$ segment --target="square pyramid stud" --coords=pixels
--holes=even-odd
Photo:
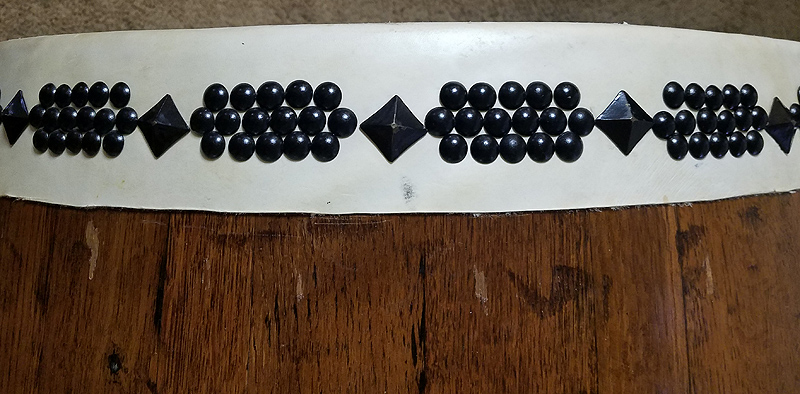
[[[613,101],[608,106],[596,119],[596,125],[617,147],[623,154],[627,156],[650,129],[653,124],[652,118],[624,91],[620,91]]]
[[[179,140],[188,134],[190,130],[188,126],[175,105],[170,95],[167,94],[154,106],[142,116],[138,119],[138,125],[142,131],[147,143],[155,157],[159,158]]]
[[[6,135],[10,144],[13,146],[18,140],[27,127],[28,125],[28,112],[22,91],[20,89],[9,103],[6,108],[2,110],[0,117],[5,127]]]
[[[776,142],[784,153],[789,154],[793,139],[796,133],[796,129],[789,111],[782,103],[779,98],[775,97],[769,114],[768,123],[766,127],[766,131]]]
[[[393,162],[412,145],[427,133],[422,123],[418,120],[404,103],[396,94],[380,109],[361,124],[360,128],[389,162]]]

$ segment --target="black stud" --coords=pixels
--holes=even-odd
[[[331,111],[340,105],[342,98],[342,92],[338,85],[332,82],[322,82],[314,91],[313,96],[313,100],[316,106],[324,111]]]
[[[102,136],[111,131],[115,124],[116,120],[116,116],[113,110],[107,108],[103,108],[96,112],[94,119],[94,130]]]
[[[228,104],[229,94],[225,86],[219,83],[213,83],[206,88],[203,95],[203,102],[206,108],[214,112],[220,111],[222,109]]]
[[[752,108],[757,104],[758,100],[758,94],[756,89],[752,85],[748,84],[744,84],[740,90],[740,102],[741,106],[748,108]]]
[[[526,101],[531,108],[538,110],[543,110],[551,105],[553,95],[551,89],[546,83],[540,81],[536,81],[529,84],[526,89]]]
[[[526,97],[525,89],[522,85],[515,81],[508,81],[501,86],[498,92],[498,100],[503,107],[508,109],[515,110],[519,108],[524,104]]]
[[[529,157],[535,162],[542,163],[549,161],[552,157],[554,153],[554,143],[552,137],[544,133],[539,132],[533,134],[529,139],[527,143],[527,152]]]
[[[124,147],[124,136],[116,131],[111,131],[103,137],[102,147],[104,152],[110,157],[114,158],[118,156],[122,151]]]
[[[86,105],[88,101],[89,93],[89,86],[84,82],[79,82],[73,86],[72,90],[71,99],[73,104],[77,107],[82,107]]]
[[[577,108],[571,112],[568,118],[568,126],[569,130],[582,137],[584,137],[590,134],[594,127],[594,116],[587,108]]]
[[[739,131],[734,131],[728,138],[729,151],[733,157],[740,157],[746,152],[747,148],[747,141],[745,136]]]
[[[493,108],[486,112],[484,116],[484,123],[483,127],[486,132],[494,137],[501,138],[507,134],[508,134],[511,129],[511,118],[505,110],[500,108]]]
[[[325,128],[326,122],[325,113],[320,108],[313,106],[308,106],[301,110],[297,118],[297,124],[299,129],[310,136],[314,136],[320,132]]]
[[[684,89],[679,83],[675,81],[671,81],[665,85],[662,94],[663,101],[669,108],[673,109],[677,109],[683,104],[684,100]]]
[[[71,130],[75,127],[77,119],[77,115],[78,111],[72,107],[66,107],[62,108],[59,114],[58,121],[59,128],[66,132]]]
[[[688,143],[685,137],[679,133],[674,133],[668,137],[667,142],[667,150],[669,155],[675,160],[681,160],[685,157],[689,150]]]
[[[42,126],[46,132],[51,132],[57,128],[58,128],[58,117],[60,114],[60,110],[56,107],[49,107],[45,112],[42,119]]]
[[[46,108],[40,104],[36,104],[30,109],[29,114],[29,121],[30,125],[37,129],[42,127],[43,119],[44,115],[46,111]]]
[[[539,119],[539,125],[541,130],[553,136],[557,136],[566,130],[567,124],[567,119],[565,114],[560,108],[554,107],[550,107],[541,112]]]
[[[512,128],[516,133],[525,136],[530,136],[538,130],[539,124],[539,118],[536,111],[529,107],[521,107],[514,112],[511,122]]]
[[[328,117],[328,130],[338,137],[341,138],[346,138],[353,134],[357,126],[357,119],[354,113],[349,108],[337,108],[330,113]]]
[[[233,108],[239,111],[245,111],[253,106],[256,100],[256,92],[252,85],[248,83],[240,83],[233,88],[230,93],[230,103]]]
[[[89,89],[88,94],[88,101],[93,107],[98,108],[105,106],[109,99],[110,93],[109,87],[103,81],[98,81],[93,84]]]
[[[435,107],[427,113],[424,121],[425,127],[429,134],[436,137],[442,137],[449,134],[454,129],[454,117],[451,111],[443,107]]]
[[[278,108],[283,104],[284,98],[284,90],[280,83],[273,81],[266,81],[257,89],[257,102],[260,107],[266,110],[272,111]]]
[[[14,145],[28,126],[28,112],[22,91],[20,89],[2,112],[0,118],[5,127],[7,137],[10,145]]]
[[[456,111],[464,107],[467,102],[467,91],[464,85],[455,81],[450,81],[442,86],[440,90],[439,99],[443,107],[451,110]]]
[[[555,102],[557,106],[565,110],[571,110],[576,108],[580,102],[580,92],[576,85],[570,82],[562,82],[557,85],[553,93]]]
[[[695,83],[690,83],[684,91],[684,100],[687,106],[695,110],[700,109],[704,105],[705,101],[705,93],[701,86]]]
[[[34,132],[32,140],[33,146],[36,151],[40,153],[44,153],[48,148],[48,143],[49,133],[44,130],[40,128]]]
[[[468,95],[468,101],[471,106],[481,111],[485,111],[491,108],[495,105],[497,99],[497,95],[494,89],[490,84],[483,82],[475,83],[469,90]]]
[[[653,122],[652,129],[655,136],[661,139],[666,139],[675,132],[676,128],[675,120],[672,114],[666,111],[660,111],[653,116]]]
[[[722,106],[724,97],[721,90],[717,86],[713,85],[709,85],[705,91],[705,105],[710,109],[714,111],[719,110]]]
[[[502,159],[509,163],[517,163],[523,160],[526,154],[526,142],[520,135],[514,134],[505,135],[500,141],[499,146],[499,152]]]
[[[740,93],[738,88],[730,84],[727,84],[722,88],[723,104],[727,109],[733,109],[737,107],[740,103]]]
[[[73,154],[77,154],[81,151],[82,139],[82,133],[76,130],[72,130],[66,134],[65,145],[67,150]]]
[[[717,118],[717,130],[724,135],[728,136],[732,133],[736,126],[736,122],[734,116],[729,110],[723,110],[718,113]]]
[[[795,103],[790,106],[789,111],[790,114],[792,118],[795,123],[799,123],[800,121],[800,104],[796,103]]]
[[[620,91],[616,97],[602,113],[596,119],[596,125],[615,145],[624,155],[628,155],[652,126],[653,120],[625,91]]]
[[[733,114],[735,120],[736,128],[742,131],[747,131],[751,128],[753,121],[752,114],[752,110],[741,107],[739,107],[734,110]]]
[[[763,130],[767,125],[768,120],[768,116],[767,112],[763,108],[759,106],[755,106],[751,111],[752,119],[752,128],[756,130]]]
[[[90,157],[93,157],[97,155],[101,147],[101,136],[93,131],[89,131],[84,134],[82,138],[82,149],[85,154]]]
[[[218,112],[215,117],[215,129],[221,134],[225,136],[230,136],[237,132],[241,124],[241,120],[239,114],[235,109],[229,108],[224,108]]]
[[[310,141],[308,136],[304,133],[296,131],[289,134],[284,140],[283,147],[285,156],[289,159],[295,161],[299,161],[305,159],[308,155],[310,151]]]
[[[270,119],[270,128],[281,136],[285,136],[294,131],[297,125],[297,116],[295,112],[292,108],[283,105],[273,112]]]
[[[220,134],[212,130],[204,133],[201,139],[201,151],[206,158],[214,160],[220,157],[224,152],[226,143],[224,137]]]
[[[234,160],[242,162],[250,159],[253,155],[255,151],[255,142],[251,136],[245,133],[241,132],[233,135],[230,139],[228,146],[228,150],[230,155]]]
[[[718,159],[723,157],[727,154],[728,150],[728,140],[726,136],[718,132],[714,132],[709,137],[709,150],[712,156]]]
[[[675,118],[676,130],[681,134],[685,136],[691,135],[694,131],[696,126],[696,121],[694,116],[691,111],[687,110],[681,110],[676,114]]]
[[[55,155],[60,155],[64,152],[66,145],[66,133],[60,129],[50,133],[48,140],[48,149]]]
[[[259,137],[256,142],[256,149],[255,151],[260,160],[271,163],[277,161],[283,154],[283,141],[280,136],[272,132],[266,132]]]
[[[424,126],[413,114],[400,97],[395,95],[380,109],[361,124],[360,128],[389,162],[393,162],[407,149],[426,134]],[[458,115],[455,122],[458,128]]]
[[[307,81],[301,80],[295,80],[286,87],[284,99],[289,106],[297,109],[305,107],[311,102],[313,95],[313,88]]]
[[[191,129],[198,134],[202,135],[213,130],[214,128],[214,115],[212,111],[205,107],[200,107],[194,110],[190,117],[190,125]]]
[[[454,127],[455,131],[465,137],[474,137],[480,132],[483,126],[483,119],[480,113],[477,109],[470,107],[465,107],[457,112],[454,119]]]
[[[689,152],[694,158],[699,160],[705,158],[709,152],[709,139],[705,134],[701,133],[693,133],[689,139],[688,144],[688,148]]]
[[[242,129],[249,135],[255,137],[265,133],[269,126],[270,116],[261,108],[251,108],[246,111],[242,117]]]
[[[138,115],[134,109],[130,107],[122,107],[118,112],[116,116],[116,126],[118,131],[124,135],[128,135],[132,133],[135,129],[137,125],[138,119]]]
[[[555,142],[555,154],[563,161],[569,163],[573,162],[579,159],[584,149],[582,139],[577,135],[572,132],[567,131],[558,136]]]
[[[62,108],[70,105],[72,91],[70,85],[62,84],[58,86],[55,92],[54,99],[55,104],[60,108]]]
[[[759,132],[755,131],[751,131],[746,134],[747,144],[747,150],[752,156],[756,156],[761,152],[763,148],[764,142],[763,138]]]
[[[468,150],[468,146],[465,139],[461,135],[455,134],[449,134],[441,139],[439,146],[439,152],[440,156],[445,162],[453,164],[461,162],[466,157]]]
[[[497,141],[491,136],[483,134],[474,138],[470,144],[470,154],[475,161],[482,164],[489,164],[495,161],[499,153],[499,147]]]
[[[792,121],[791,116],[788,110],[782,103],[779,98],[775,97],[769,115],[768,125],[766,127],[767,132],[776,142],[784,153],[789,154],[791,147],[793,138],[796,132],[796,129]]]
[[[712,110],[707,108],[704,108],[697,112],[697,128],[702,132],[706,134],[710,134],[714,132],[717,128],[717,116]]]
[[[338,138],[330,132],[321,132],[312,139],[311,146],[311,155],[317,160],[321,162],[328,162],[334,159],[339,154],[340,144]]]
[[[77,111],[76,124],[78,130],[82,132],[86,132],[94,128],[94,122],[96,115],[95,110],[91,107],[86,106]]]
[[[154,106],[139,118],[138,125],[142,132],[152,152],[157,159],[161,156],[178,141],[189,133],[189,128],[173,101],[168,93]]]
[[[131,91],[129,86],[124,82],[118,82],[113,85],[110,91],[110,101],[113,106],[117,108],[121,108],[128,105],[131,97]]]
[[[42,106],[46,108],[52,106],[55,102],[55,95],[57,90],[56,86],[52,83],[47,83],[40,89],[39,94],[39,102]]]

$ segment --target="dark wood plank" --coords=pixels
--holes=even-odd
[[[683,279],[683,291],[686,305],[687,335],[691,389],[692,393],[779,393],[800,392],[800,285],[800,271],[798,264],[800,253],[800,194],[730,200],[711,204],[700,204],[676,209],[677,231],[675,235]]]

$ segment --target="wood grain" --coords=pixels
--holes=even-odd
[[[0,385],[3,393],[56,392],[182,393],[249,392],[299,393],[342,392],[753,393],[800,392],[800,290],[796,256],[800,255],[800,195],[788,194],[747,198],[681,207],[659,206],[616,210],[490,215],[393,215],[371,216],[242,215],[154,212],[105,209],[81,210],[0,198],[0,353]]]

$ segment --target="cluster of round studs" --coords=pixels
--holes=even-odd
[[[52,83],[47,83],[39,91],[39,103],[29,111],[29,123],[37,129],[33,136],[34,149],[42,153],[48,150],[57,156],[67,150],[73,154],[77,154],[82,150],[87,156],[92,157],[98,153],[101,147],[109,157],[118,157],[124,146],[124,136],[133,132],[137,125],[138,116],[135,110],[127,106],[130,100],[130,88],[125,82],[118,82],[109,89],[106,83],[99,81],[90,86],[84,82],[80,82],[71,87],[65,83],[57,87]],[[113,107],[120,108],[116,114],[112,108],[104,108],[109,101]]]
[[[201,150],[208,159],[218,159],[225,150],[225,136],[231,136],[228,145],[229,153],[234,160],[245,161],[256,155],[265,162],[274,162],[284,155],[291,160],[303,160],[310,152],[318,161],[325,162],[333,160],[339,152],[339,138],[346,138],[353,134],[357,125],[355,114],[348,108],[338,108],[343,96],[340,89],[334,82],[323,82],[314,90],[307,81],[295,80],[284,89],[280,83],[273,81],[264,82],[257,90],[249,83],[240,83],[233,88],[230,94],[222,84],[214,83],[205,90],[203,97],[204,107],[197,108],[191,115],[190,126],[193,131],[201,135]],[[332,111],[326,119],[325,111]],[[232,108],[226,108],[229,101]],[[301,109],[298,115],[294,109]],[[327,125],[329,132],[323,131]],[[240,125],[244,132],[239,132]]]
[[[678,111],[675,115],[667,111],[658,112],[653,119],[653,132],[658,138],[665,139],[668,153],[674,160],[681,160],[689,154],[696,159],[704,159],[709,153],[716,158],[723,158],[729,151],[733,157],[741,157],[746,151],[754,156],[759,154],[763,148],[764,142],[760,132],[767,126],[768,115],[764,108],[757,105],[758,93],[752,85],[744,84],[740,89],[730,84],[726,85],[721,89],[714,85],[709,86],[704,90],[699,84],[691,83],[684,89],[678,82],[672,81],[665,86],[662,93],[664,103],[673,110],[679,109],[684,103],[689,108]]]
[[[580,100],[580,93],[577,86],[569,82],[561,82],[553,92],[545,82],[532,82],[525,88],[516,81],[505,82],[496,93],[490,84],[483,82],[476,83],[468,90],[461,83],[453,81],[445,84],[440,91],[439,98],[442,106],[431,109],[425,117],[425,129],[433,136],[442,137],[439,147],[440,156],[448,163],[459,163],[466,157],[468,146],[465,139],[474,137],[469,145],[469,151],[474,160],[483,164],[493,163],[499,155],[508,163],[517,163],[523,160],[526,154],[535,162],[548,162],[554,154],[566,162],[573,162],[579,158],[583,151],[582,137],[588,135],[594,129],[594,117],[588,109],[578,107]],[[498,100],[503,108],[494,108]],[[509,115],[508,110],[514,110],[513,115]],[[572,112],[567,116],[564,110]],[[550,106],[554,100],[556,106]]]

